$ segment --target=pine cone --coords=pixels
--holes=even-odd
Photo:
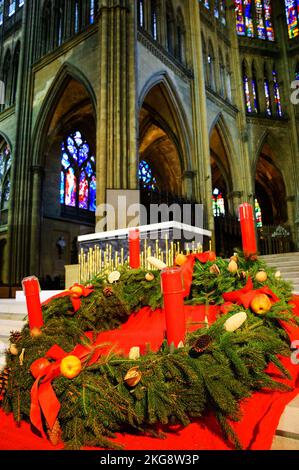
[[[48,436],[50,441],[53,446],[57,446],[61,441],[62,429],[61,431],[60,425],[58,419],[57,419],[52,429],[48,428]]]
[[[8,382],[11,370],[10,368],[6,367],[0,375],[0,396],[4,395],[6,393],[8,385]]]
[[[105,297],[109,297],[113,296],[113,291],[112,287],[108,286],[104,288],[103,293]]]
[[[194,358],[199,357],[210,345],[212,341],[211,337],[208,335],[203,335],[199,337],[189,352],[189,355]]]
[[[19,342],[22,338],[22,336],[21,332],[17,331],[11,331],[10,333],[10,337],[9,339],[11,344],[15,344]]]

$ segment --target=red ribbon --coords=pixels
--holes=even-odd
[[[259,289],[253,290],[253,283],[251,277],[248,277],[247,283],[245,287],[241,289],[236,291],[223,294],[223,299],[227,302],[236,303],[242,305],[246,308],[249,308],[252,301],[255,296],[259,294],[266,294],[270,299],[274,303],[278,302],[280,299],[274,294],[270,288],[266,286]]]
[[[190,293],[193,276],[194,266],[196,260],[197,260],[203,264],[207,263],[209,261],[215,261],[216,257],[215,253],[208,251],[208,252],[197,254],[192,254],[187,257],[188,258],[186,262],[182,265],[181,270],[183,278],[184,284],[184,292],[183,296],[185,297],[189,296]]]
[[[80,309],[81,305],[81,297],[87,297],[94,291],[94,287],[86,287],[82,285],[78,284],[74,284],[72,287],[66,290],[61,293],[54,296],[50,298],[42,304],[44,306],[51,302],[52,300],[69,296],[72,303],[74,309],[74,313],[75,313]],[[74,298],[72,290],[70,290],[74,287],[79,287],[82,291],[82,293],[79,298]]]
[[[55,423],[61,406],[52,387],[52,381],[60,375],[60,365],[63,358],[70,355],[74,355],[80,359],[82,364],[85,364],[89,357],[88,365],[95,364],[102,353],[102,346],[96,345],[88,346],[77,345],[72,352],[67,353],[57,345],[55,345],[46,353],[46,357],[55,360],[55,362],[49,365],[37,378],[31,390],[31,398],[30,419],[32,424],[44,435],[42,420],[42,413],[50,429],[52,429]]]

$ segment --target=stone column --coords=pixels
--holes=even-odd
[[[193,165],[198,171],[194,179],[194,195],[196,200],[200,202],[205,202],[205,220],[208,228],[214,235],[214,221],[213,210],[211,202],[212,188],[212,184],[210,158],[210,150],[209,133],[207,119],[207,110],[203,58],[199,5],[197,1],[190,2],[189,19],[189,28],[191,39],[191,62],[193,66],[194,74],[194,79],[191,86],[192,95],[193,117],[194,148],[193,153]]]
[[[238,153],[239,161],[238,173],[239,171],[238,187],[234,187],[234,190],[243,192],[243,202],[248,202],[252,203],[252,198],[250,197],[254,192],[254,188],[252,171],[253,155],[250,155],[250,151],[248,143],[248,126],[246,116],[242,70],[240,63],[240,54],[239,50],[238,37],[235,31],[235,13],[234,0],[227,0],[227,24],[231,46],[231,56],[230,54],[232,77],[234,82],[233,91],[234,94],[233,99],[236,106],[240,111],[237,116],[236,120],[236,124],[239,131],[239,142],[235,143],[235,146]]]
[[[31,67],[33,62],[34,52],[36,46],[37,32],[36,22],[39,21],[39,12],[41,3],[37,0],[29,0],[24,3],[20,60],[19,75],[19,83],[16,102],[16,124],[17,134],[12,168],[11,172],[12,188],[8,230],[8,238],[9,242],[8,251],[11,255],[9,272],[11,285],[19,284],[23,277],[29,273],[30,261],[30,240],[31,226],[30,228],[32,210],[31,205],[31,183],[30,172],[32,156],[31,151],[31,140],[30,142],[32,111],[31,107],[32,101],[32,80]]]
[[[44,171],[42,166],[36,165],[31,167],[32,175],[32,217],[31,226],[30,249],[30,273],[39,276],[40,274],[40,270],[41,232],[41,213],[42,191],[42,183]]]
[[[187,199],[194,199],[194,180],[197,174],[197,172],[195,171],[185,171],[183,174],[183,190]]]
[[[106,188],[121,189],[137,189],[137,142],[136,79],[136,35],[135,4],[134,0],[100,0],[99,5],[99,33],[100,75],[99,94],[97,114],[97,182],[98,186],[97,199],[97,204],[105,203],[106,199]]]
[[[227,197],[229,205],[230,213],[235,216],[238,217],[239,215],[239,207],[242,202],[243,192],[239,191],[233,191],[229,193],[228,192]]]

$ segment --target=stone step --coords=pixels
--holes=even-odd
[[[299,252],[289,252],[287,253],[274,254],[268,255],[263,255],[259,257],[262,259],[270,259],[287,258],[295,257],[299,258]]]
[[[0,318],[0,341],[2,337],[3,338],[9,337],[11,331],[20,331],[22,330],[25,323],[24,321],[14,320],[7,320]]]
[[[287,437],[287,435],[276,435],[273,440],[271,450],[280,451],[285,450],[283,451],[299,450],[299,439]]]
[[[14,299],[10,299],[12,300],[0,300],[0,316],[2,313],[9,314],[7,313],[18,314],[23,314],[24,316],[27,314],[27,310],[26,303],[24,302],[18,302]]]
[[[268,267],[273,268],[279,269],[280,270],[284,269],[297,268],[297,270],[299,266],[299,262],[295,261],[283,261],[285,262],[277,263],[266,263]]]
[[[288,272],[289,271],[298,271],[299,273],[299,263],[289,262],[285,262],[287,263],[282,263],[278,265],[271,264],[267,263],[267,267],[273,268],[277,270]]]
[[[282,272],[281,270],[281,274],[283,278],[290,280],[294,280],[298,279],[299,282],[299,274],[298,270],[297,272]]]
[[[277,430],[278,434],[286,434],[293,437],[299,439],[299,418],[298,420],[299,412],[299,394],[286,406],[283,414],[281,417]]]

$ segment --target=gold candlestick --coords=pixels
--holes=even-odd
[[[168,236],[166,233],[165,240],[165,255],[166,259],[165,261],[168,267],[169,265],[170,267],[169,252],[169,245]]]

